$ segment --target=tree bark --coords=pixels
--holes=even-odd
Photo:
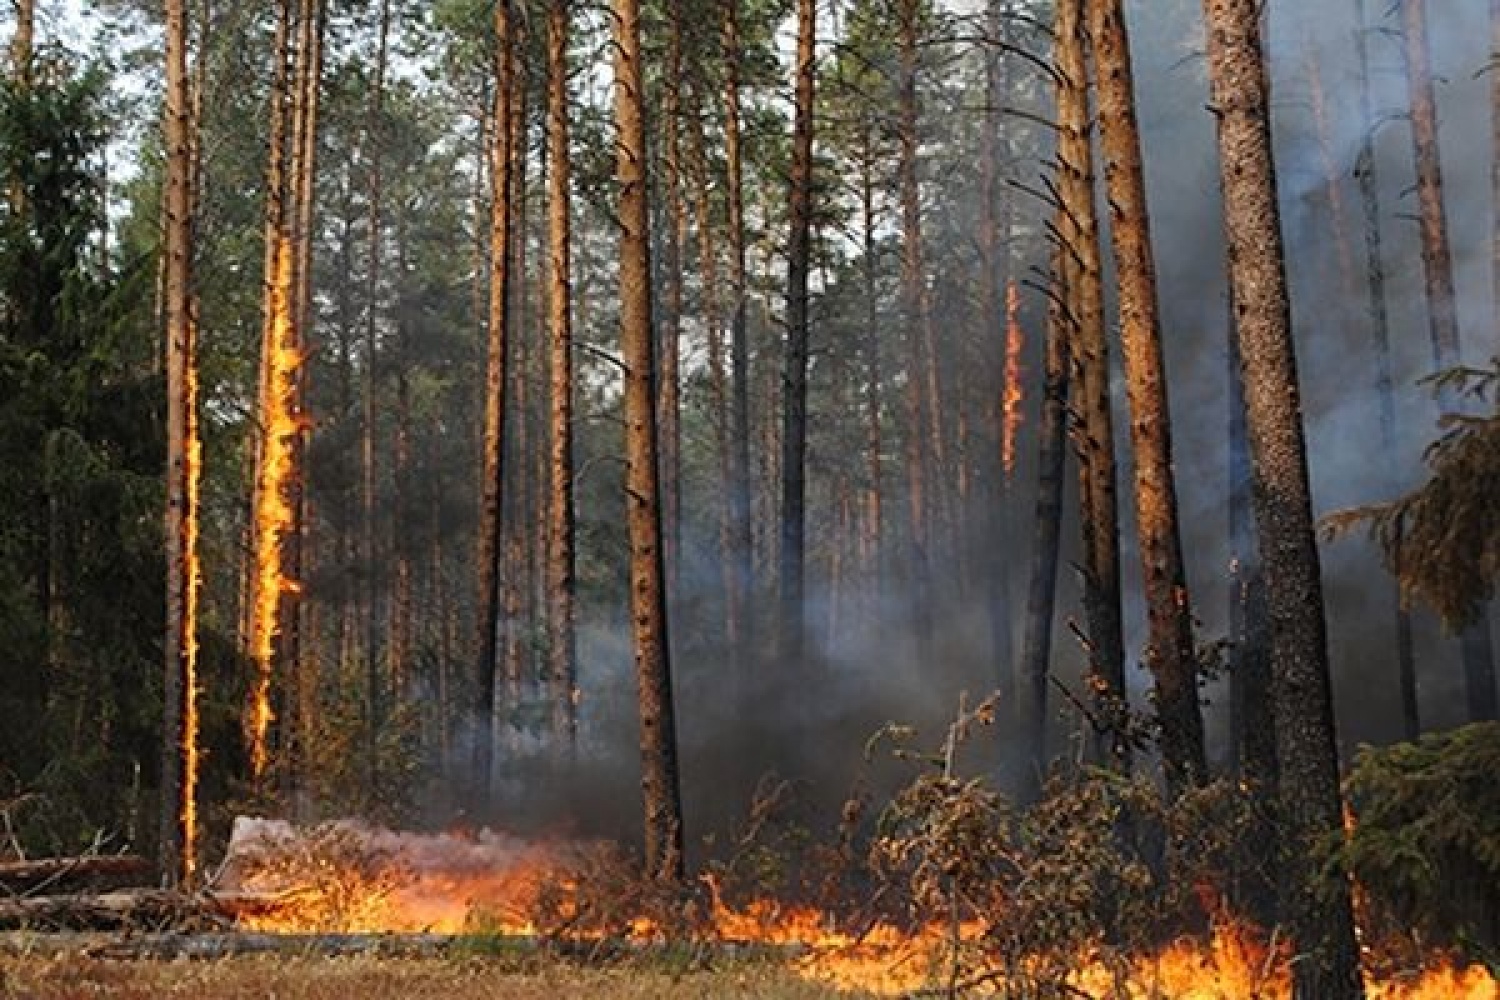
[[[1364,0],[1355,0],[1357,22],[1355,35],[1359,77],[1361,139],[1355,172],[1361,202],[1366,260],[1366,288],[1370,329],[1374,340],[1380,435],[1383,454],[1395,456],[1400,443],[1397,429],[1389,315],[1386,301],[1378,172],[1374,140],[1377,125],[1371,98],[1370,75],[1367,34],[1369,29]],[[1399,583],[1393,579],[1387,586],[1395,624],[1396,651],[1403,734],[1407,740],[1415,740],[1420,733],[1420,714],[1411,615],[1401,598]],[[1401,486],[1396,474],[1397,462],[1387,463],[1387,492],[1398,496]],[[1500,73],[1492,77],[1500,82]]]
[[[29,78],[34,45],[35,0],[14,0],[15,25],[10,48],[13,79],[24,82]]]
[[[737,0],[720,0],[722,14],[721,39],[724,56],[724,124],[730,312],[730,353],[729,500],[731,585],[726,620],[732,664],[740,662],[753,621],[755,584],[750,465],[749,353],[747,323],[747,283],[741,140],[741,106],[740,83],[741,48]]]
[[[1171,438],[1171,421],[1139,127],[1137,123],[1130,42],[1122,0],[1093,0],[1090,6],[1090,25],[1097,78],[1099,129],[1119,294],[1120,333],[1134,456],[1134,489],[1138,541],[1149,624],[1144,659],[1155,680],[1155,708],[1160,721],[1163,762],[1169,789],[1177,792],[1208,779],[1198,688],[1199,671],[1183,562]]]
[[[1071,351],[1069,341],[1071,323],[1058,292],[1050,298],[1046,328],[1042,393],[1037,438],[1038,462],[1029,581],[1023,631],[1023,646],[1014,683],[1028,766],[1020,781],[1025,800],[1037,799],[1047,767],[1047,692],[1061,532]],[[1066,286],[1073,264],[1060,246],[1054,253],[1055,285]]]
[[[1126,705],[1121,607],[1118,508],[1108,342],[1106,337],[1094,175],[1090,142],[1089,92],[1083,0],[1059,0],[1056,17],[1058,104],[1059,237],[1072,265],[1062,273],[1070,279],[1061,286],[1073,325],[1070,332],[1075,400],[1074,447],[1078,457],[1080,522],[1083,546],[1084,606],[1088,629],[1090,683],[1105,730],[1100,746],[1116,767],[1128,768],[1128,744],[1125,738]]]
[[[684,875],[682,818],[664,581],[657,426],[654,399],[656,377],[652,317],[645,107],[641,60],[639,0],[613,0],[614,72],[614,109],[618,130],[616,171],[619,193],[620,340],[626,378],[624,384],[627,524],[630,548],[630,580],[633,648],[639,698],[646,873],[648,878],[671,883],[681,882]]]
[[[474,718],[476,733],[474,775],[481,813],[486,808],[490,792],[496,719],[496,679],[499,649],[498,628],[500,601],[504,482],[503,444],[505,433],[507,362],[510,316],[511,130],[508,125],[516,61],[511,36],[511,0],[496,0],[494,18],[495,37],[494,68],[496,85],[493,97],[490,137],[491,212],[489,250],[489,287],[481,494],[478,549],[477,642]]]
[[[159,854],[164,885],[173,886],[191,881],[196,871],[196,793],[198,754],[197,606],[200,581],[197,559],[198,483],[201,455],[197,429],[196,332],[191,297],[194,128],[187,72],[187,26],[183,0],[168,0],[166,8],[165,207],[165,327],[167,366],[167,491],[165,521],[166,611]]]
[[[572,748],[577,738],[577,684],[575,618],[576,588],[574,562],[571,280],[570,247],[570,158],[568,124],[567,60],[569,29],[569,0],[550,0],[548,11],[547,51],[548,55],[548,232],[550,433],[548,462],[549,488],[546,577],[549,675],[552,692],[554,734]]]
[[[1259,31],[1260,5],[1254,0],[1204,0],[1212,106],[1216,114],[1230,275],[1253,466],[1256,515],[1263,561],[1272,646],[1273,696],[1281,794],[1283,911],[1299,959],[1292,972],[1297,1000],[1341,1000],[1363,996],[1348,883],[1337,879],[1320,894],[1315,886],[1315,846],[1342,833],[1341,800],[1318,552],[1316,544],[1270,134],[1269,93]]]
[[[1402,0],[1401,4],[1419,208],[1418,218],[1434,367],[1440,371],[1454,368],[1462,363],[1453,267],[1446,218],[1436,105],[1427,32],[1425,0]],[[1491,636],[1487,614],[1462,629],[1460,640],[1468,714],[1471,721],[1495,719],[1500,711],[1496,693],[1496,680]],[[1454,401],[1445,395],[1444,409]]]
[[[661,181],[667,225],[661,242],[663,253],[660,334],[660,384],[658,396],[663,488],[664,559],[667,573],[669,601],[675,596],[680,567],[681,527],[681,387],[680,364],[683,308],[684,260],[687,238],[687,213],[683,195],[681,135],[682,125],[681,87],[683,71],[682,0],[669,0],[666,11],[667,49],[665,71],[661,80],[663,149]]]
[[[780,616],[781,660],[794,665],[801,660],[807,628],[804,603],[807,382],[809,343],[808,283],[810,270],[815,70],[815,14],[813,0],[798,0],[796,69],[789,209],[787,324],[782,401],[783,412],[782,457]]]
[[[919,7],[917,0],[901,0],[897,8],[899,62],[898,105],[898,166],[901,212],[901,311],[907,340],[906,407],[908,424],[905,437],[908,483],[908,568],[913,633],[920,649],[925,650],[933,638],[933,607],[931,553],[935,483],[932,474],[941,467],[935,432],[937,396],[929,382],[930,369],[935,363],[928,350],[932,340],[930,307],[923,256],[920,193],[917,165],[918,149],[917,55]]]

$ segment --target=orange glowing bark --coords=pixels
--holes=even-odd
[[[1024,334],[1019,321],[1019,291],[1015,281],[1007,284],[1005,305],[1006,325],[1004,384],[1002,400],[1002,429],[1001,454],[1004,473],[1008,479],[1014,470],[1018,431],[1023,419],[1022,406],[1024,402],[1023,375],[1021,360],[1024,343]]]
[[[246,723],[252,775],[259,780],[268,765],[268,732],[274,717],[271,698],[276,639],[279,632],[279,615],[282,597],[298,588],[285,567],[283,543],[296,529],[296,507],[290,492],[295,475],[294,453],[300,427],[295,407],[302,355],[296,336],[290,308],[293,257],[289,239],[279,235],[274,249],[275,269],[268,290],[269,333],[265,347],[261,425],[262,437],[252,513],[253,536],[249,652],[255,671]]]

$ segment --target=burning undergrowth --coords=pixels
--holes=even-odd
[[[1055,778],[1035,805],[1022,809],[953,766],[960,725],[934,752],[903,751],[918,769],[910,784],[882,806],[852,796],[835,831],[820,835],[796,822],[796,786],[776,779],[763,783],[742,823],[714,844],[716,856],[691,887],[665,887],[641,879],[630,852],[608,842],[530,841],[490,831],[430,834],[398,833],[347,820],[302,831],[275,820],[240,820],[220,880],[222,888],[271,900],[241,922],[260,930],[437,932],[475,936],[523,935],[541,945],[583,946],[590,955],[632,954],[663,944],[711,957],[719,946],[748,944],[781,954],[811,979],[885,995],[1235,999],[1288,997],[1291,952],[1267,901],[1275,866],[1255,791],[1223,781],[1167,803],[1150,782],[1090,768]],[[1390,903],[1381,884],[1362,891],[1369,995],[1382,1000],[1492,1000],[1498,992],[1484,952],[1448,936],[1444,952],[1432,948],[1432,925],[1372,917]]]

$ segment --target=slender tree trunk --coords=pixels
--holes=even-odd
[[[167,364],[167,493],[165,523],[166,573],[166,609],[160,855],[163,884],[173,885],[191,882],[196,870],[196,792],[198,753],[197,607],[200,579],[197,549],[198,521],[198,484],[201,456],[197,432],[196,334],[191,297],[194,121],[187,72],[187,28],[183,0],[169,0],[166,7],[165,210],[165,325]],[[29,31],[30,10],[27,3],[25,30]]]
[[[1452,259],[1447,229],[1436,105],[1427,32],[1425,0],[1402,0],[1401,4],[1416,167],[1422,256],[1434,366],[1440,371],[1458,366],[1462,361]],[[1500,709],[1497,704],[1496,681],[1491,635],[1486,614],[1462,629],[1460,640],[1469,720],[1495,720]]]
[[[535,531],[539,507],[536,491],[539,484],[538,465],[533,451],[538,417],[532,403],[535,352],[531,334],[527,275],[529,195],[527,161],[526,75],[519,61],[526,48],[524,19],[513,24],[513,43],[517,60],[509,119],[512,222],[510,227],[512,288],[509,325],[510,357],[507,368],[511,414],[508,420],[509,440],[502,444],[516,458],[511,467],[511,489],[502,513],[505,572],[503,576],[501,650],[506,712],[514,723],[530,684],[535,692],[536,672],[529,669],[531,657],[527,633],[536,611],[535,591],[539,562],[535,555],[539,537],[545,543],[545,531]],[[520,736],[520,727],[511,725],[511,737]]]
[[[656,416],[654,396],[656,378],[652,316],[646,134],[640,42],[639,0],[613,0],[615,116],[618,127],[616,172],[619,185],[621,352],[625,367],[624,385],[627,516],[630,550],[632,634],[639,696],[642,779],[645,813],[645,864],[648,878],[677,883],[684,877],[683,831],[664,581]]]
[[[1058,105],[1059,235],[1073,266],[1062,273],[1072,279],[1063,285],[1066,306],[1074,324],[1071,333],[1075,408],[1074,445],[1080,467],[1079,505],[1083,547],[1084,607],[1087,620],[1091,678],[1101,719],[1109,728],[1102,736],[1114,765],[1128,768],[1128,745],[1123,732],[1126,706],[1120,594],[1120,564],[1113,421],[1110,394],[1110,366],[1104,314],[1099,238],[1090,137],[1089,94],[1083,0],[1060,0],[1056,10],[1057,68],[1060,75]]]
[[[383,101],[390,17],[390,0],[381,0],[375,66],[366,128],[367,154],[370,164],[368,198],[369,255],[367,272],[361,432],[361,523],[362,603],[364,614],[366,761],[368,793],[372,804],[379,792],[378,739],[385,718],[378,659],[375,570],[376,564],[376,468],[375,441],[377,368],[381,270],[383,242],[381,162],[384,142]]]
[[[989,356],[1000,356],[1001,361],[991,369],[1003,383],[1007,358],[1010,220],[1000,204],[1006,197],[1001,171],[1004,148],[1002,111],[1008,99],[1009,80],[997,48],[992,46],[983,51],[986,99],[981,150],[981,195],[979,224],[981,327],[980,341]],[[1009,560],[1005,558],[1009,468],[1003,454],[996,454],[1001,460],[993,472],[986,546],[995,556],[990,565],[989,615],[993,655],[1003,680],[1013,665],[1012,608]],[[1006,13],[1002,0],[989,0],[986,9],[986,35],[997,44],[1007,36]],[[1003,443],[1007,431],[1004,405],[989,408],[995,441]]]
[[[1033,799],[1038,795],[1047,766],[1047,695],[1062,518],[1071,347],[1068,340],[1072,324],[1060,295],[1055,293],[1049,303],[1045,342],[1043,380],[1038,431],[1038,478],[1033,526],[1033,541],[1021,656],[1014,684],[1028,765],[1021,782],[1024,798]],[[1074,265],[1066,250],[1060,247],[1054,253],[1055,282],[1066,288]]]
[[[916,0],[901,0],[897,12],[900,66],[898,132],[899,154],[898,168],[902,222],[901,307],[908,347],[905,397],[908,424],[905,435],[908,484],[908,565],[913,631],[920,648],[931,643],[933,626],[931,551],[933,495],[932,473],[942,465],[932,449],[936,395],[928,391],[930,318],[922,244],[920,194],[917,169],[918,117],[916,82],[919,7]]]
[[[13,0],[13,7],[15,14],[15,23],[10,49],[13,80],[24,81],[29,78],[34,45],[35,0]]]
[[[865,539],[865,571],[878,614],[885,588],[883,472],[882,367],[878,313],[879,290],[876,233],[878,222],[875,209],[875,121],[867,112],[861,126],[860,185],[862,235],[862,278],[865,301],[864,328],[861,340],[865,364],[865,377],[863,392],[866,481],[864,511]]]
[[[570,255],[570,158],[568,124],[567,60],[569,29],[569,0],[550,0],[548,11],[548,182],[549,382],[550,386],[549,489],[546,576],[549,675],[552,691],[554,733],[571,748],[576,742],[577,726],[573,482],[571,276]]]
[[[782,458],[780,613],[781,660],[792,665],[801,660],[807,627],[804,604],[807,377],[809,342],[808,289],[811,242],[813,121],[815,76],[815,13],[813,0],[798,0],[796,73],[789,206],[787,329],[782,400],[783,411]]]
[[[1148,635],[1144,659],[1155,680],[1155,706],[1161,724],[1163,761],[1169,788],[1178,791],[1208,779],[1198,688],[1198,665],[1182,554],[1171,440],[1170,406],[1161,338],[1155,269],[1135,101],[1129,37],[1122,0],[1092,0],[1090,26],[1097,71],[1101,146],[1119,291],[1120,328],[1134,458],[1134,485],[1138,540],[1148,618]]]
[[[753,623],[755,583],[750,464],[749,353],[747,323],[747,287],[741,132],[740,64],[741,60],[737,0],[720,0],[722,15],[722,45],[724,52],[724,124],[730,312],[730,368],[729,483],[731,588],[728,601],[728,638],[732,662],[740,662]]]
[[[1204,0],[1211,100],[1218,118],[1219,149],[1231,283],[1253,467],[1256,515],[1262,553],[1272,646],[1273,700],[1281,792],[1283,906],[1299,961],[1293,965],[1294,995],[1299,1000],[1341,1000],[1363,996],[1348,884],[1337,880],[1320,895],[1315,884],[1315,846],[1341,834],[1341,800],[1318,552],[1315,536],[1270,135],[1269,94],[1259,32],[1260,5],[1254,0]]]
[[[511,0],[499,0],[495,5],[495,88],[490,134],[491,215],[489,249],[489,300],[487,304],[487,349],[478,558],[477,626],[478,630],[474,720],[477,735],[474,766],[481,813],[488,805],[493,763],[500,598],[504,485],[503,443],[505,436],[506,390],[510,312],[511,130],[508,126],[515,65],[511,31]]]
[[[667,5],[667,55],[665,72],[661,80],[662,95],[663,167],[662,185],[668,226],[662,240],[664,288],[661,293],[659,414],[663,486],[663,527],[669,599],[675,594],[680,566],[681,526],[681,388],[680,363],[683,307],[684,259],[687,240],[687,212],[683,197],[681,137],[683,54],[682,0],[671,0]]]
[[[1371,96],[1365,0],[1355,0],[1357,22],[1355,35],[1359,72],[1361,143],[1355,172],[1361,201],[1366,262],[1366,287],[1370,326],[1375,348],[1381,446],[1384,454],[1396,456],[1399,442],[1396,418],[1390,328],[1385,289],[1385,271],[1382,248],[1381,209],[1374,136],[1377,127]],[[1403,732],[1406,739],[1413,740],[1420,734],[1420,715],[1411,617],[1401,598],[1399,584],[1392,579],[1387,586],[1395,623],[1396,652]],[[1387,464],[1387,492],[1395,496],[1400,490],[1395,461]]]

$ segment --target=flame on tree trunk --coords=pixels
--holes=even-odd
[[[1022,357],[1024,349],[1024,332],[1019,320],[1020,298],[1018,285],[1013,280],[1007,283],[1005,306],[1004,380],[1001,410],[1002,421],[1001,458],[1003,471],[1007,480],[1014,473],[1018,432],[1023,420],[1024,395]]]

